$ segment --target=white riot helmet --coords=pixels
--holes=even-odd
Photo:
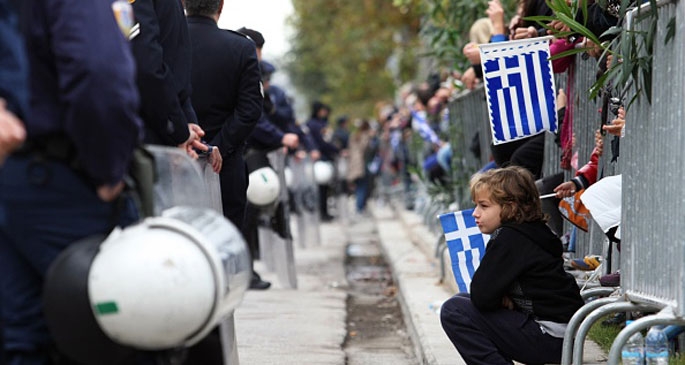
[[[200,340],[240,303],[251,278],[250,261],[246,246],[239,231],[221,215],[208,209],[177,207],[165,211],[162,217],[147,218],[139,224],[112,232],[105,240],[76,243],[63,252],[51,266],[47,276],[44,295],[46,319],[60,351],[79,362],[104,364],[127,363],[133,349],[148,350],[162,350],[193,345]]]
[[[327,161],[319,161],[321,160],[315,162],[313,168],[314,172],[314,179],[317,185],[327,185],[331,183],[333,179],[334,175],[334,168],[332,163]]]
[[[247,200],[251,203],[258,206],[265,206],[271,204],[277,200],[280,192],[280,181],[278,176],[274,170],[270,167],[263,167],[254,171],[249,174],[249,183],[247,191]]]

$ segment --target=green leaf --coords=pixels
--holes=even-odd
[[[620,34],[624,31],[623,27],[619,26],[612,26],[603,33],[601,34],[599,38],[603,38],[605,39],[611,36],[615,36]]]
[[[559,20],[564,24],[574,31],[580,34],[591,41],[596,44],[602,44],[595,35],[583,25],[579,23],[570,17],[569,17],[564,14],[558,14]]]
[[[664,42],[664,45],[667,45],[671,39],[673,39],[675,35],[675,16],[672,16],[667,25],[667,31]]]

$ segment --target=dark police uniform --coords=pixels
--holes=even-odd
[[[0,0],[0,97],[6,101],[8,110],[23,119],[26,115],[28,108],[29,93],[28,92],[28,62],[26,57],[22,39],[18,31],[16,15],[8,0]],[[3,317],[0,310],[0,364],[5,364],[4,356],[3,325]],[[0,303],[2,300],[2,288],[0,285]]]
[[[262,113],[263,100],[259,66],[254,43],[240,33],[219,29],[215,21],[207,17],[190,16],[188,22],[192,45],[192,60],[193,64],[192,81],[195,90],[192,101],[202,127],[210,144],[218,147],[224,159],[220,175],[224,215],[237,227],[242,228],[246,201],[247,179],[243,154],[245,142],[257,123]]]
[[[319,111],[325,108],[328,109],[327,106],[316,101],[313,105],[311,118],[306,123],[310,135],[314,143],[321,154],[321,159],[324,161],[334,161],[340,150],[333,144],[325,140],[323,134],[325,129],[328,125],[328,120],[319,118],[318,115]],[[328,193],[329,190],[327,185],[319,185],[319,206],[321,219],[325,221],[333,219],[328,213],[327,205]]]
[[[188,123],[197,123],[197,118],[191,104],[191,48],[187,24],[181,0],[136,0],[132,2],[137,25],[130,36],[137,67],[137,82],[141,99],[141,115],[145,123],[146,135],[144,140],[148,143],[175,146],[183,143],[189,138]]]
[[[73,242],[86,236],[108,232],[122,214],[118,202],[106,203],[98,198],[94,187],[120,182],[127,168],[134,148],[142,138],[142,125],[136,113],[139,101],[135,83],[134,64],[129,45],[119,29],[112,12],[111,1],[33,0],[30,21],[30,33],[25,35],[27,53],[30,65],[31,112],[24,120],[28,135],[25,147],[8,158],[0,171],[0,282],[3,293],[2,306],[7,364],[47,364],[53,344],[42,314],[41,293],[47,268],[59,253]],[[135,212],[127,210],[125,216],[129,221],[135,218]]]
[[[292,133],[297,134],[300,142],[308,152],[316,149],[316,146],[309,135],[304,132],[300,126],[296,124],[295,114],[290,101],[284,90],[276,85],[271,84],[268,92],[273,108],[272,112],[269,116],[269,120],[281,129],[287,133]]]

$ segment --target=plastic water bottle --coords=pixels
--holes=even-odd
[[[621,356],[622,354],[622,365],[644,365],[644,340],[642,334],[638,331],[631,336],[625,344],[622,349]],[[627,326],[634,321],[630,320],[625,322]]]
[[[661,328],[657,327],[652,327],[648,332],[645,338],[645,356],[647,365],[668,365],[669,361],[669,345],[667,336]]]

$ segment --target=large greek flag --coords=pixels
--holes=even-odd
[[[480,45],[486,94],[494,144],[501,144],[541,133],[545,130],[557,132],[557,119],[555,97],[555,88],[549,49],[549,37],[528,39],[486,44]]]
[[[443,214],[439,216],[450,255],[454,276],[460,293],[469,293],[471,280],[473,275],[478,267],[485,252],[486,243],[489,241],[489,235],[482,234],[476,224],[475,220],[472,215],[473,209]]]

